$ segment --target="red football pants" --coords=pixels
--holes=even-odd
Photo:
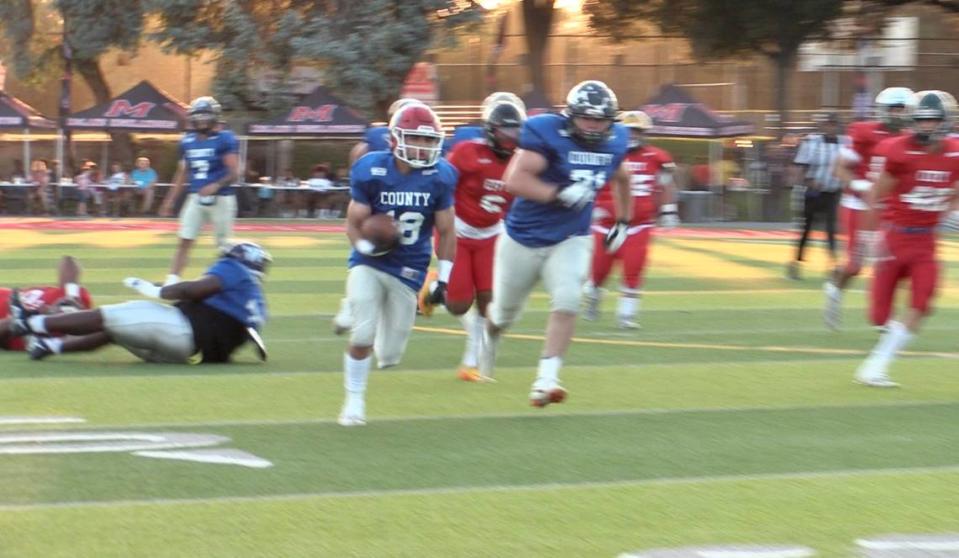
[[[457,238],[455,259],[446,295],[447,301],[452,302],[472,302],[477,292],[492,291],[492,285],[495,245],[497,237],[485,239]]]
[[[840,206],[840,218],[843,230],[846,236],[846,247],[847,259],[845,267],[845,272],[851,276],[856,276],[861,272],[863,264],[863,255],[858,245],[858,234],[862,226],[865,211],[851,208],[844,206]]]
[[[935,236],[932,232],[918,234],[890,231],[885,234],[885,242],[888,253],[886,257],[874,265],[874,273],[871,289],[871,300],[869,317],[874,325],[884,325],[892,315],[896,290],[899,282],[906,278],[910,278],[911,308],[925,314],[930,312],[938,281],[939,265],[935,257]]]
[[[647,261],[653,225],[641,225],[636,227],[630,227],[631,231],[623,245],[618,251],[612,254],[607,253],[604,244],[605,233],[594,230],[594,246],[591,277],[593,284],[598,287],[602,285],[610,273],[615,261],[621,260],[623,269],[623,282],[626,288],[633,290],[637,290],[642,286],[643,274]]]

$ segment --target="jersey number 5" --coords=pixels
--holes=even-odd
[[[400,235],[399,241],[401,245],[412,245],[416,243],[420,235],[420,230],[425,219],[424,215],[420,213],[410,211],[402,213],[397,219],[393,210],[387,213],[395,219]]]

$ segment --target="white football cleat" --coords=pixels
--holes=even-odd
[[[478,356],[478,373],[479,377],[484,378],[484,382],[493,382],[493,377],[497,350],[500,336],[491,336],[485,328],[479,341]]]
[[[869,356],[858,369],[855,376],[855,381],[865,386],[883,388],[895,388],[900,386],[900,384],[891,380],[887,372],[888,362],[877,358],[873,356]]]
[[[529,396],[530,404],[535,407],[541,408],[554,403],[562,403],[566,398],[568,394],[566,390],[556,381],[548,381],[537,379],[533,385]]]
[[[338,417],[337,421],[339,425],[348,427],[355,426],[361,426],[366,425],[365,406],[365,401],[358,397],[348,397]]]
[[[341,335],[349,331],[352,327],[352,315],[350,303],[347,298],[341,299],[340,308],[332,320],[334,335]]]
[[[823,287],[826,300],[824,310],[823,317],[825,325],[830,329],[834,331],[839,331],[842,321],[842,290],[831,281],[827,281]]]
[[[641,329],[640,324],[635,320],[635,316],[618,316],[618,325],[620,329],[629,330],[636,330]]]

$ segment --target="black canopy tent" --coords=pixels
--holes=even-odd
[[[0,129],[12,129],[21,130],[23,135],[23,158],[24,172],[28,174],[31,164],[31,148],[30,129],[46,129],[51,130],[56,128],[56,122],[45,117],[34,108],[17,98],[10,95],[0,89]]]
[[[541,91],[535,89],[520,97],[526,106],[528,116],[534,116],[540,114],[552,112],[556,112],[555,106],[550,101],[546,95]]]
[[[66,128],[73,130],[98,130],[110,132],[128,132],[177,133],[185,129],[187,105],[157,88],[146,79],[134,86],[106,102],[72,114],[66,119]]]

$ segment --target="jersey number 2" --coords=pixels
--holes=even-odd
[[[570,174],[570,178],[574,184],[582,184],[594,190],[598,190],[602,188],[606,181],[606,172],[596,171],[585,169],[573,169]]]
[[[210,165],[209,161],[203,160],[190,160],[190,166],[193,178],[199,180],[203,180],[207,179]]]

